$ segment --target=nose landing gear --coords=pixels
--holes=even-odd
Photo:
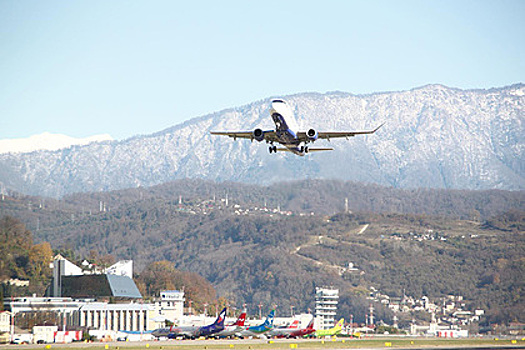
[[[272,152],[275,153],[277,152],[277,147],[272,145],[273,146],[269,146],[269,153],[271,154]]]

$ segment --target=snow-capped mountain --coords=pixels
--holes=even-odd
[[[31,136],[27,138],[7,139],[0,140],[0,154],[7,153],[27,153],[40,150],[50,150],[52,151],[70,147],[74,145],[86,145],[93,142],[98,142],[112,140],[114,139],[108,134],[96,135],[85,138],[76,138],[61,134],[54,134],[47,132],[40,134]]]
[[[408,91],[355,95],[339,92],[322,94],[306,93],[284,97],[295,112],[299,126],[321,130],[359,130],[372,128],[387,122],[376,134],[332,141],[335,151],[318,153],[300,157],[287,153],[269,154],[266,144],[209,135],[210,130],[252,130],[257,127],[268,130],[274,127],[268,112],[270,99],[200,117],[151,135],[139,136],[122,141],[107,141],[55,151],[42,151],[25,154],[0,154],[0,183],[4,189],[12,189],[25,193],[58,197],[71,192],[108,190],[157,184],[185,177],[258,183],[309,178],[332,178],[376,183],[401,188],[430,187],[434,188],[523,190],[525,186],[524,175],[524,119],[525,85],[519,84],[507,87],[484,90],[461,90],[438,85],[428,85]],[[316,141],[315,146],[330,145],[327,141]]]

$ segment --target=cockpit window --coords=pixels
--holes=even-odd
[[[271,101],[274,103],[286,103],[282,100],[280,100],[276,99],[276,100]]]

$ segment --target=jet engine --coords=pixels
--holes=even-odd
[[[318,139],[318,133],[315,129],[311,128],[307,131],[307,133],[306,134],[309,140],[312,142]]]
[[[253,131],[253,135],[254,139],[260,142],[264,140],[264,132],[259,128],[258,128]]]

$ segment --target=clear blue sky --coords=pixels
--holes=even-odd
[[[44,1],[0,0],[0,139],[25,137],[46,131],[78,137],[107,133],[117,139],[155,132],[197,116],[269,97],[304,92],[346,91],[357,94],[381,91],[404,90],[430,83],[439,83],[458,88],[487,88],[525,82],[525,1],[465,1],[461,0],[441,1],[197,1]]]

